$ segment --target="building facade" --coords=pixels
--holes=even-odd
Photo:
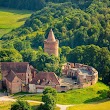
[[[51,87],[57,89],[60,87],[59,78],[54,72],[40,72],[38,73],[37,73],[35,78],[33,78],[33,79],[29,85],[29,92],[33,93],[37,93],[35,92],[39,93],[43,92],[44,88],[47,87]]]
[[[2,82],[3,88],[6,88],[9,93],[25,92],[28,92],[28,85],[32,80],[32,74],[30,66],[28,62],[1,62],[1,66]]]

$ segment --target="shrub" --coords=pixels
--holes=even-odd
[[[107,97],[110,98],[110,89],[107,93]]]
[[[24,101],[17,100],[12,106],[11,104],[11,109],[9,110],[32,110],[31,107],[28,102]]]

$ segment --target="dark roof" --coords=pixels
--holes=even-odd
[[[1,62],[1,71],[3,72],[4,71],[8,71],[8,72],[12,70],[13,71],[16,73],[25,73],[27,70],[27,66],[30,64],[27,62]]]
[[[13,80],[17,75],[11,70],[6,77],[6,79],[10,82],[14,81]]]
[[[39,85],[49,85],[49,83],[57,85],[61,85],[60,84],[58,80],[58,76],[53,72],[40,72],[37,74],[36,75],[35,79],[34,77],[31,83],[32,84],[38,84],[39,81]]]

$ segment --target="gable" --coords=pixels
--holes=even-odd
[[[21,79],[16,76],[15,76],[12,82],[13,83],[17,83],[21,82]]]

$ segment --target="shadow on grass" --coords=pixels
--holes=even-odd
[[[29,17],[24,17],[26,18],[22,18],[16,21],[19,22],[26,21],[28,18]]]
[[[27,10],[23,10],[10,8],[5,8],[7,7],[3,8],[5,7],[0,7],[0,11],[4,12],[8,12],[16,14],[20,14],[21,15],[33,13],[35,11]]]
[[[35,105],[31,106],[32,110],[37,110],[37,109],[39,105]]]
[[[99,104],[101,100],[107,99],[107,90],[101,90],[96,93],[99,94],[99,97],[94,97],[96,98],[89,99],[84,102],[85,103],[98,102],[99,100]]]

